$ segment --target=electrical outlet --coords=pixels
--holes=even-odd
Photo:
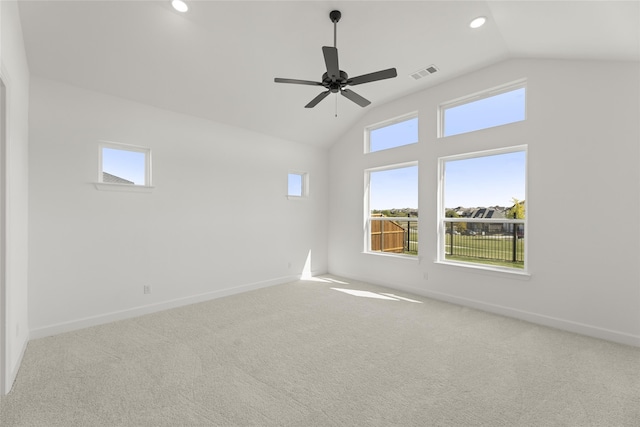
[[[143,290],[144,294],[151,294],[152,290],[151,285],[144,285],[144,286]]]
[[[423,273],[423,278],[424,280],[428,280],[428,273],[426,272]]]
[[[292,266],[292,264],[289,260],[288,265],[287,263],[289,270]]]

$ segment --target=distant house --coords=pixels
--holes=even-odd
[[[136,183],[133,182],[125,179],[108,173],[107,172],[103,172],[103,182],[106,183],[130,184],[132,185]]]
[[[478,219],[505,219],[506,210],[502,207],[496,206],[485,208],[486,207],[472,208],[465,210],[462,216],[464,217]],[[498,233],[505,231],[505,224],[501,223],[470,223],[466,225],[468,230],[477,232]]]

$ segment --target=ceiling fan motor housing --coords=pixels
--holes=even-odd
[[[326,72],[322,76],[322,85],[331,91],[331,92],[336,93],[347,84],[348,76],[346,72],[340,70],[340,78],[333,82]]]

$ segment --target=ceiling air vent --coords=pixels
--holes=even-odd
[[[422,78],[435,73],[439,71],[437,67],[433,64],[426,67],[416,71],[410,74],[410,76],[416,80],[418,80]]]

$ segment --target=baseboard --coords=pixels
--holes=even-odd
[[[427,290],[405,285],[378,281],[370,278],[338,273],[331,274],[342,277],[404,291],[434,299],[451,303],[526,321],[536,324],[618,343],[632,346],[640,347],[640,336],[581,323],[568,320],[493,304],[434,291]]]
[[[128,319],[169,309],[207,301],[240,293],[295,281],[300,279],[300,275],[291,275],[242,285],[238,286],[171,300],[153,304],[135,307],[130,309],[102,314],[60,323],[30,330],[30,339],[36,339],[108,323],[120,320]]]

